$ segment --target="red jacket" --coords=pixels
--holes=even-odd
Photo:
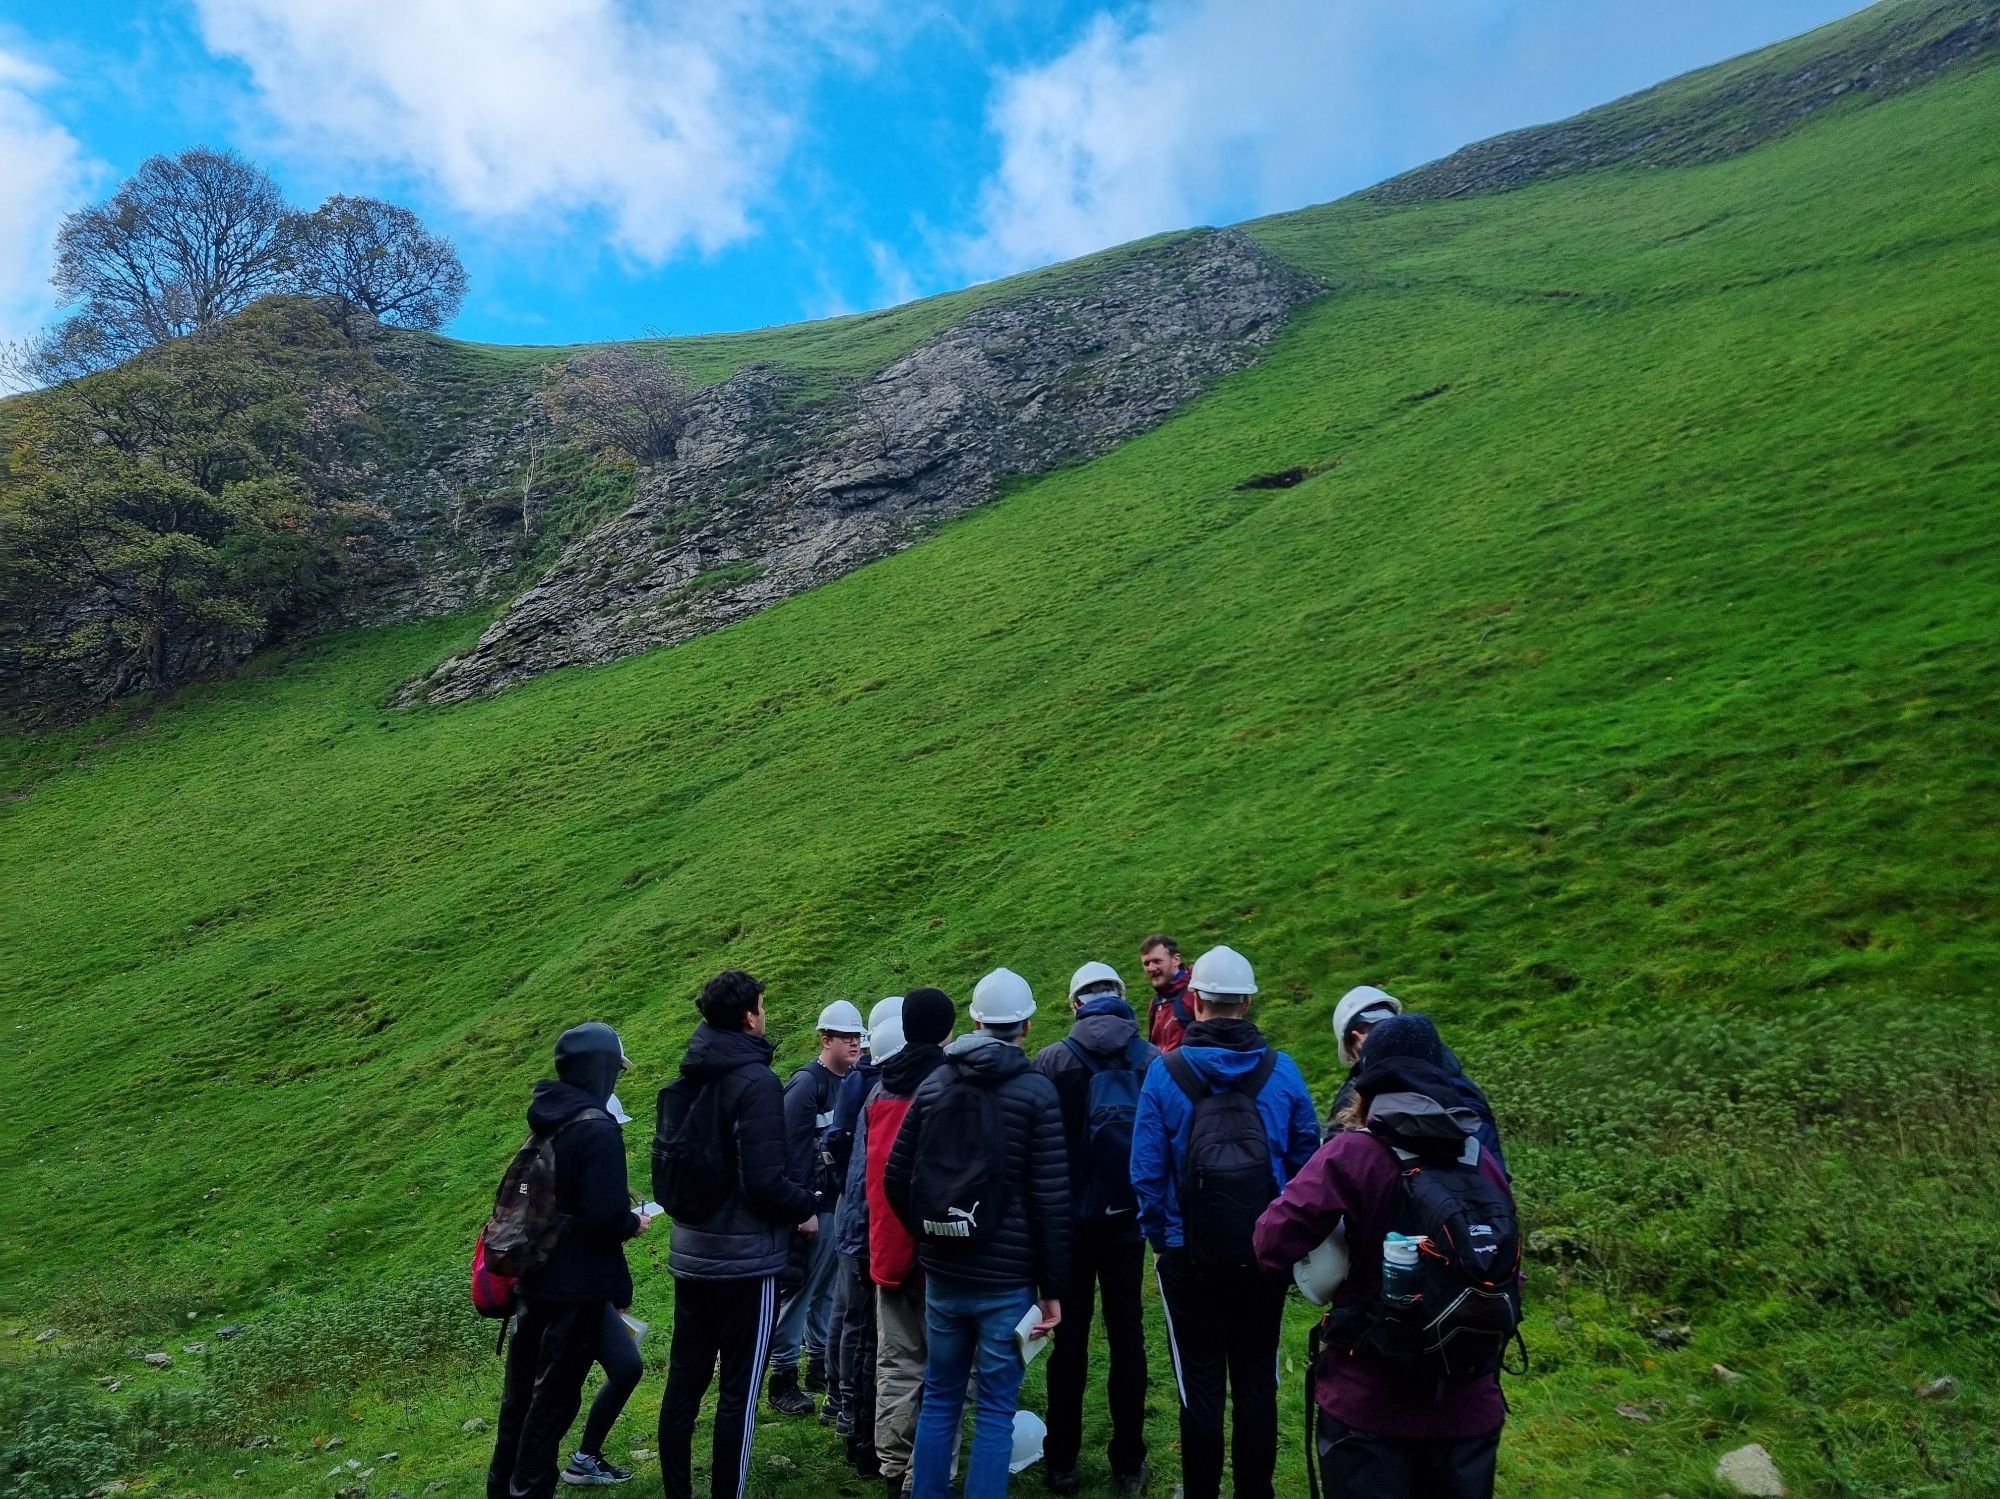
[[[1164,989],[1156,990],[1149,1014],[1149,1039],[1163,1054],[1180,1047],[1186,1027],[1194,1022],[1192,1003],[1186,998],[1192,972],[1183,964]]]
[[[891,1207],[886,1194],[884,1174],[900,1127],[911,1105],[911,1097],[888,1097],[879,1082],[864,1106],[866,1117],[866,1144],[865,1179],[868,1204],[869,1274],[878,1286],[896,1288],[908,1283],[917,1272],[915,1239]]]

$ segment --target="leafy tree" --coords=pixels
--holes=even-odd
[[[113,671],[110,696],[147,684],[169,693],[192,672],[307,616],[330,599],[379,513],[346,497],[358,448],[368,435],[367,397],[387,381],[369,354],[352,349],[315,303],[298,298],[268,298],[221,326],[162,346],[124,364],[30,396],[14,428],[6,491],[0,493],[0,602],[39,625],[27,633],[31,651],[47,658],[97,661]]]
[[[345,313],[363,310],[379,322],[434,330],[456,315],[466,290],[467,276],[450,239],[428,232],[410,209],[372,198],[336,195],[295,222],[295,286],[300,292],[337,301]]]
[[[674,458],[689,420],[691,390],[685,375],[662,359],[645,358],[628,346],[613,345],[586,352],[561,363],[543,367],[543,385],[536,397],[555,425],[597,449],[619,451],[641,466]]]
[[[154,155],[105,202],[69,214],[59,228],[54,285],[65,301],[82,303],[66,336],[71,351],[86,350],[92,363],[104,363],[178,336],[210,328],[264,294],[281,288],[293,267],[293,217],[267,172],[233,152],[195,146],[173,157]]]

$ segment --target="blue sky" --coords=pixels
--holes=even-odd
[[[404,201],[458,243],[473,285],[453,334],[498,342],[548,342],[751,327],[874,308],[1189,224],[1221,223],[1334,198],[1493,132],[1554,118],[1827,21],[1854,8],[1853,0],[1689,0],[1670,6],[1607,4],[1602,0],[1048,0],[939,5],[850,0],[0,0],[0,338],[26,332],[55,313],[45,283],[60,215],[110,192],[145,156],[198,143],[233,146],[266,165],[301,207],[339,190]]]

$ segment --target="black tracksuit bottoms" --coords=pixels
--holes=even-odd
[[[1349,1427],[1316,1407],[1316,1442],[1323,1499],[1493,1499],[1500,1429],[1478,1437],[1401,1439],[1376,1435]]]
[[[667,1381],[659,1422],[658,1443],[665,1499],[692,1499],[691,1457],[693,1432],[700,1404],[720,1364],[720,1379],[711,1446],[711,1488],[713,1499],[739,1499],[746,1489],[755,1427],[753,1416],[758,1378],[767,1358],[777,1311],[777,1280],[774,1275],[742,1280],[675,1278],[673,1322]]]
[[[1156,1259],[1180,1404],[1184,1499],[1219,1499],[1222,1473],[1225,1382],[1229,1398],[1231,1435],[1230,1451],[1234,1499],[1272,1499],[1277,1439],[1278,1356],[1286,1282],[1249,1267],[1196,1266],[1187,1262],[1184,1251],[1170,1249]]]
[[[829,1376],[838,1393],[840,1415],[855,1448],[874,1448],[877,1343],[875,1287],[869,1274],[867,1255],[840,1254],[834,1324],[829,1336]]]
[[[1111,1473],[1117,1477],[1136,1476],[1145,1461],[1144,1410],[1147,1376],[1142,1324],[1141,1291],[1145,1246],[1129,1219],[1076,1223],[1072,1236],[1071,1282],[1061,1295],[1062,1319],[1055,1332],[1047,1375],[1048,1429],[1044,1450],[1045,1470],[1051,1474],[1076,1470],[1080,1456],[1093,1313],[1101,1291],[1109,1363],[1107,1393],[1113,1433],[1108,1454]]]
[[[580,1407],[584,1379],[597,1356],[605,1309],[603,1301],[578,1303],[526,1303],[517,1318],[509,1348],[494,1452],[487,1479],[487,1499],[549,1499],[557,1490],[560,1445]]]

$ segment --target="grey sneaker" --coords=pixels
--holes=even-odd
[[[616,1467],[599,1456],[577,1451],[559,1475],[564,1483],[575,1485],[612,1485],[629,1481],[633,1476],[633,1472]]]

